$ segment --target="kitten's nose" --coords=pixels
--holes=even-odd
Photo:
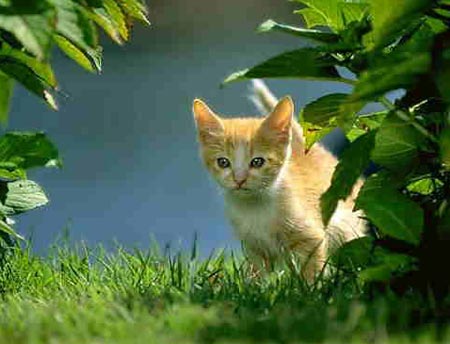
[[[239,188],[246,182],[248,175],[247,171],[243,170],[235,170],[233,174],[233,178],[238,187]]]
[[[235,180],[236,185],[237,183],[238,188],[242,187],[242,185],[246,182],[246,178],[244,179],[240,179],[242,180],[236,179]]]

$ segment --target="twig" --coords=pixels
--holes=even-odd
[[[420,124],[413,120],[407,113],[402,110],[396,108],[394,104],[387,99],[385,96],[379,98],[379,102],[383,105],[389,110],[393,111],[397,116],[400,119],[411,124],[412,126],[422,134],[433,142],[438,144],[438,140],[424,127]]]

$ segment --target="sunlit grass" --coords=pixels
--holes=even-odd
[[[281,270],[262,277],[253,277],[245,259],[236,257],[232,252],[219,251],[206,258],[197,258],[195,245],[191,252],[172,254],[162,254],[155,249],[129,251],[119,247],[111,253],[99,247],[92,249],[82,246],[75,248],[52,248],[47,257],[36,256],[28,249],[15,248],[4,254],[0,271],[0,291],[2,295],[0,325],[0,342],[15,343],[213,343],[302,343],[306,342],[349,343],[387,342],[404,343],[412,341],[427,343],[435,339],[435,325],[423,325],[429,316],[424,310],[421,314],[421,299],[416,296],[397,297],[389,294],[382,297],[368,294],[354,278],[337,274],[312,286],[305,285],[294,272]],[[440,338],[449,338],[443,330]]]

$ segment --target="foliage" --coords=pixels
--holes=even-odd
[[[29,91],[43,99],[51,108],[57,109],[55,94],[58,90],[58,84],[50,62],[51,52],[55,46],[86,70],[99,73],[101,71],[102,51],[99,41],[98,27],[102,28],[109,37],[119,44],[128,41],[133,18],[149,25],[145,5],[139,0],[0,0],[0,124],[6,125],[14,84],[18,82]],[[42,189],[35,183],[26,179],[26,170],[33,167],[52,166],[57,167],[61,165],[57,149],[43,133],[8,133],[0,138],[0,233],[18,236],[8,224],[7,217],[43,205],[48,201]]]
[[[83,246],[73,249],[64,248],[64,243],[57,242],[46,258],[33,255],[30,249],[11,248],[6,252],[8,258],[0,269],[0,307],[2,314],[0,321],[0,342],[29,343],[240,343],[430,343],[437,342],[435,325],[426,324],[433,315],[422,310],[424,299],[413,297],[400,298],[393,295],[378,297],[372,301],[364,297],[355,280],[333,276],[312,287],[304,286],[297,273],[284,270],[260,278],[252,277],[247,261],[229,252],[220,251],[203,258],[197,257],[195,247],[192,254],[167,252],[163,254],[153,249],[127,251],[119,247],[107,252],[100,247],[93,249]],[[440,339],[444,342],[450,338],[444,331]]]
[[[305,106],[300,115],[306,134],[307,149],[332,129],[341,128],[350,142],[335,171],[331,186],[321,198],[323,218],[326,224],[339,201],[349,195],[355,182],[372,160],[378,167],[378,172],[367,178],[356,200],[356,207],[362,209],[368,219],[376,228],[375,239],[351,242],[337,255],[343,258],[345,252],[350,252],[352,264],[345,259],[347,267],[354,266],[353,272],[363,280],[373,282],[372,286],[388,286],[399,292],[418,290],[442,300],[450,290],[450,276],[444,269],[442,263],[450,259],[450,168],[450,123],[449,116],[450,92],[450,2],[443,0],[404,0],[393,2],[385,0],[293,0],[302,6],[297,12],[303,21],[305,28],[282,24],[269,20],[261,25],[259,32],[283,32],[309,41],[308,46],[276,56],[251,68],[231,74],[224,82],[253,78],[285,77],[318,80],[329,80],[353,85],[352,92],[325,95]],[[364,109],[368,103],[380,103],[386,111],[365,114]],[[363,252],[368,249],[375,253],[368,257]]]
[[[8,105],[14,80],[20,83],[31,92],[39,96],[51,107],[57,109],[54,93],[58,86],[50,62],[50,57],[53,46],[57,46],[66,55],[88,71],[95,72],[100,72],[102,63],[102,51],[99,41],[98,25],[112,39],[117,43],[121,44],[129,39],[129,31],[133,18],[148,24],[146,8],[140,0],[0,0],[0,111],[0,121],[5,123],[7,119]]]

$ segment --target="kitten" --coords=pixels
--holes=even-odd
[[[198,133],[201,155],[206,166],[211,175],[224,190],[226,213],[237,235],[251,256],[260,259],[266,268],[272,267],[274,263],[287,253],[293,253],[301,259],[302,275],[309,283],[321,271],[330,252],[340,244],[364,235],[366,226],[360,212],[353,212],[354,200],[360,187],[360,181],[354,188],[353,193],[345,202],[341,201],[327,228],[323,226],[320,209],[320,196],[328,188],[337,160],[319,144],[314,145],[306,154],[304,150],[302,128],[293,118],[294,106],[290,97],[285,97],[279,101],[271,112],[264,118],[247,117],[227,119],[219,117],[201,100],[195,99],[193,103],[193,111]]]

